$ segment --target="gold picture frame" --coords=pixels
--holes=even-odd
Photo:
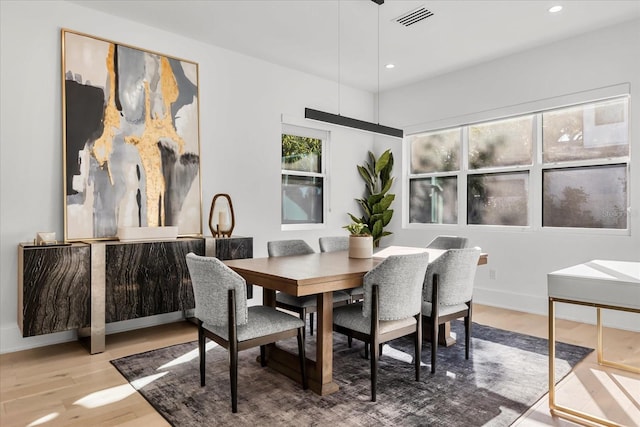
[[[115,239],[119,227],[149,227],[178,226],[178,236],[202,236],[202,214],[199,125],[199,84],[197,63],[68,30],[62,28],[62,104],[64,199],[64,241]]]

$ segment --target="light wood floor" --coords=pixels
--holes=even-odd
[[[113,359],[196,339],[195,325],[185,322],[180,322],[107,336],[106,352],[90,356],[83,346],[74,342],[0,355],[0,423],[3,427],[16,426],[56,425],[73,426],[167,426],[163,418],[132,388],[109,362]],[[556,388],[556,402],[612,420],[624,426],[640,426],[640,375],[598,366],[594,351]],[[547,338],[547,317],[477,305],[474,308],[474,322],[541,337]],[[640,367],[640,333],[605,328],[605,355],[607,359]],[[596,326],[557,320],[557,337],[559,341],[596,348]],[[551,416],[548,409],[548,401],[545,396],[515,424],[519,426],[575,426],[576,424]]]

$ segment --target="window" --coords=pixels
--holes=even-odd
[[[453,177],[442,177],[420,178],[414,179],[410,181],[410,187],[409,191],[410,195],[410,222],[424,223],[457,224],[457,177]]]
[[[411,176],[409,192],[410,206],[410,222],[423,223],[454,224],[458,223],[458,206],[457,175],[460,169],[461,145],[461,133],[460,128],[449,130],[416,135],[409,137],[410,153],[410,172]]]
[[[475,169],[523,165],[532,165],[533,115],[491,122],[469,126],[469,135],[468,139],[469,149],[469,169]]]
[[[561,227],[595,229],[627,229],[629,143],[628,100],[628,96],[543,111],[538,113],[506,118],[407,136],[409,154],[408,169],[408,220],[410,224],[453,224],[536,227]],[[532,215],[531,205],[542,206],[542,215]]]
[[[628,102],[626,98],[616,100],[589,104],[542,113],[543,127],[543,161],[547,163],[569,161],[602,159],[624,157],[629,155],[628,134]]]
[[[516,172],[514,173],[502,173],[471,175],[468,177],[467,194],[467,224],[528,226],[528,198],[529,172]]]
[[[328,133],[323,131],[291,125],[283,125],[283,130],[281,138],[281,194],[281,221],[283,225],[308,224],[322,224],[324,220],[324,198],[325,168],[323,155],[328,137]]]
[[[562,227],[627,229],[627,163],[629,154],[628,129],[628,98],[623,98],[576,106],[542,113],[543,166],[542,177],[543,211],[542,226],[547,227]]]
[[[616,229],[625,229],[627,225],[626,205],[627,201],[627,189],[626,164],[587,167],[543,169],[543,226],[550,227],[609,228]]]
[[[472,125],[468,127],[468,169],[470,173],[467,178],[467,224],[518,226],[529,226],[528,192],[530,168],[533,162],[532,149],[534,130],[534,115],[518,117]],[[476,170],[492,171],[481,174],[475,174]]]
[[[460,129],[456,129],[439,132],[435,132],[417,135],[410,137],[411,157],[411,174],[423,173],[456,171],[460,169],[460,148],[461,144]]]

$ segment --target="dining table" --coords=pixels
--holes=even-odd
[[[431,262],[446,251],[437,249],[394,246],[377,251],[372,258],[350,258],[347,251],[330,252],[291,256],[238,259],[223,261],[226,265],[236,272],[249,283],[263,287],[263,305],[276,307],[276,291],[296,296],[317,295],[317,323],[315,360],[307,358],[307,375],[310,389],[320,395],[326,395],[336,392],[339,388],[333,378],[333,292],[355,288],[362,285],[364,275],[383,260],[388,255],[420,252],[428,252]],[[301,383],[301,377],[297,355],[273,343],[267,346],[267,366]],[[478,264],[487,264],[487,254],[482,253]]]

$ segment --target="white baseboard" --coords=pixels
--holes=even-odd
[[[483,288],[474,288],[474,303],[547,316],[548,302],[547,298],[531,295],[526,295]],[[13,327],[0,329],[0,354],[13,352],[77,340],[77,335],[75,331],[69,331],[33,337],[23,338],[16,323]],[[107,324],[106,329],[107,335],[142,328],[179,321],[184,318],[182,311]],[[556,318],[569,320],[589,324],[595,324],[596,316],[594,308],[569,304],[556,304]],[[640,332],[640,322],[638,322],[638,314],[609,310],[605,310],[603,316],[603,325],[607,327]]]
[[[110,323],[106,325],[106,335],[137,329],[139,329],[162,324],[171,323],[186,319],[181,311],[179,312],[175,312],[146,317],[118,322]]]
[[[22,337],[22,336],[16,322],[13,327],[5,327],[0,330],[0,354],[8,353],[62,343],[77,340],[77,334],[73,331],[68,331],[26,338]]]
[[[51,345],[74,341],[78,339],[76,331],[67,331],[56,333],[23,338],[16,323],[13,327],[8,327],[0,329],[0,354],[8,353],[36,348]],[[106,324],[106,335],[132,330],[144,328],[157,325],[179,321],[185,319],[182,312],[169,313],[124,321]]]
[[[520,293],[514,293],[475,287],[473,301],[479,304],[546,316],[548,312],[548,298],[535,295],[524,295]],[[556,303],[556,319],[562,319],[596,325],[596,309],[592,307],[562,303]],[[603,310],[603,326],[613,328],[631,331],[640,332],[639,314],[612,310]]]

